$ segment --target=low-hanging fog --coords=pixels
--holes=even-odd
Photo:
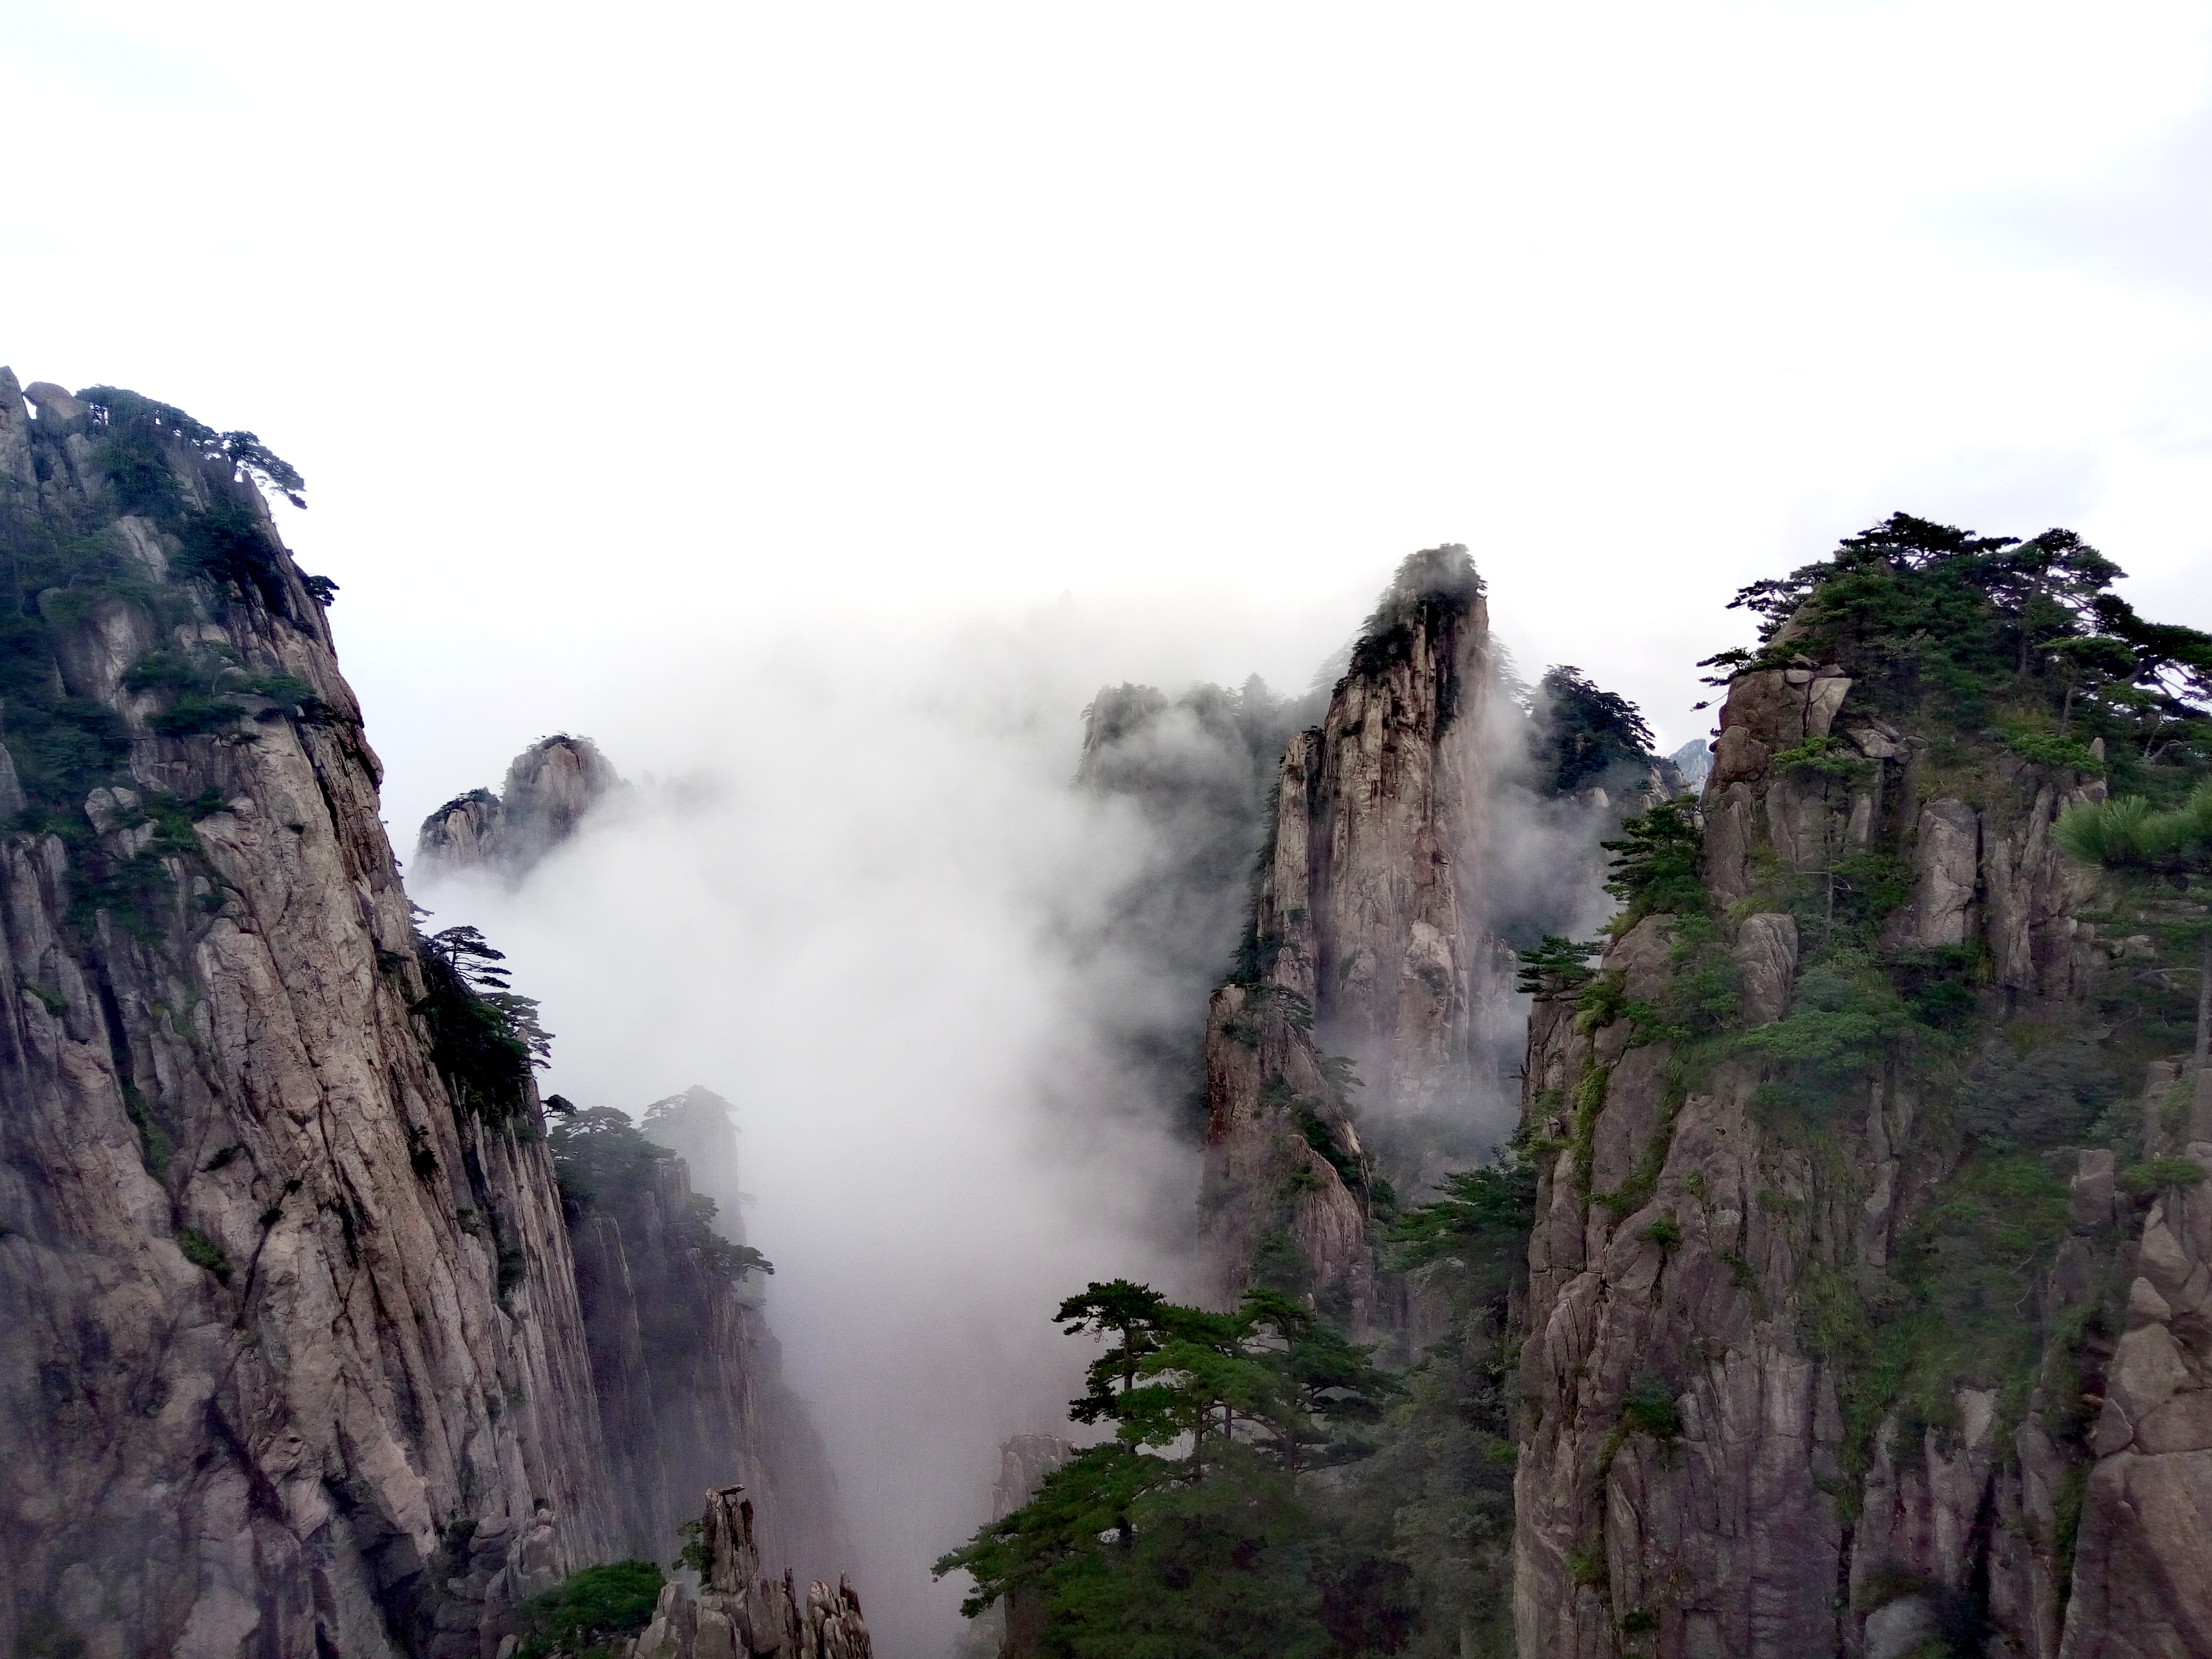
[[[769,1305],[793,1386],[809,1401],[829,1445],[860,1559],[852,1565],[886,1655],[928,1659],[960,1641],[962,1578],[933,1585],[927,1567],[985,1519],[1001,1441],[1016,1432],[1059,1432],[1088,1352],[1050,1325],[1057,1301],[1092,1279],[1126,1275],[1196,1296],[1188,1249],[1198,1172],[1191,1089],[1206,993],[1224,969],[1243,903],[1243,867],[1221,867],[1271,728],[1226,746],[1182,709],[1152,724],[1133,764],[1179,785],[1168,811],[1124,793],[1075,787],[1085,707],[1103,684],[1147,679],[1175,693],[1209,670],[1170,620],[1086,613],[1066,604],[1013,622],[901,631],[847,623],[653,672],[651,695],[571,712],[634,784],[516,888],[475,878],[414,884],[431,929],[473,921],[503,951],[557,1039],[544,1086],[581,1104],[640,1108],[696,1082],[737,1103],[747,1236],[776,1263]],[[1271,665],[1287,650],[1320,665],[1360,613],[1275,618]],[[1242,705],[1299,725],[1313,718],[1310,667],[1280,690],[1246,685]],[[1542,837],[1523,825],[1510,836],[1516,887],[1559,878]],[[498,781],[506,754],[439,781],[444,793]],[[387,794],[395,841],[404,854],[424,809]],[[509,754],[542,733],[518,726],[498,743]],[[1255,622],[1222,618],[1232,642]]]

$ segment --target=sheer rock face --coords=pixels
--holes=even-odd
[[[1363,636],[1319,726],[1291,738],[1279,765],[1273,834],[1262,861],[1244,976],[1214,994],[1206,1039],[1208,1154],[1201,1212],[1230,1298],[1254,1281],[1256,1261],[1293,1252],[1322,1304],[1362,1329],[1375,1322],[1378,1290],[1366,1236],[1367,1204],[1339,1172],[1365,1159],[1323,1053],[1348,1054],[1370,1082],[1369,1110],[1409,1115],[1450,1109],[1468,1087],[1468,1027],[1474,960],[1463,858],[1477,833],[1474,744],[1489,678],[1486,615],[1479,580],[1463,547],[1419,553],[1407,562]]]
[[[641,1635],[617,1650],[621,1659],[872,1659],[872,1642],[858,1598],[849,1583],[841,1578],[836,1589],[817,1579],[800,1595],[788,1571],[779,1579],[763,1576],[755,1536],[753,1505],[734,1486],[708,1491],[701,1538],[708,1557],[702,1589],[696,1595],[680,1582],[663,1589],[652,1622]]]
[[[2091,1441],[2097,1455],[2082,1499],[2072,1602],[2069,1607],[2060,1659],[2133,1659],[2139,1655],[2212,1652],[2212,1568],[2203,1542],[2212,1533],[2212,1188],[2202,1183],[2170,1188],[2154,1204],[2142,1227],[2127,1301],[2127,1328],[2106,1371],[2104,1400]],[[2153,1078],[2145,1104],[2152,1116],[2167,1097],[2175,1072]],[[2182,1154],[2212,1176],[2212,1141],[2187,1143]]]
[[[414,868],[430,878],[479,870],[518,881],[572,834],[593,806],[626,786],[590,739],[561,734],[540,740],[515,757],[497,794],[481,788],[456,798],[424,820],[418,838]]]
[[[2112,1152],[2052,1153],[2071,1174],[2070,1218],[2042,1291],[2045,1329],[2094,1310],[2105,1285],[2132,1283],[2125,1330],[2100,1383],[2094,1340],[2070,1357],[2047,1347],[2024,1413],[1990,1390],[1958,1387],[1948,1425],[1915,1431],[1893,1417],[1854,1446],[1838,1373],[1808,1336],[1823,1316],[1809,1299],[1882,1267],[1961,1155],[1954,1104],[1878,1081],[1861,1111],[1833,1123],[1826,1162],[1753,1110],[1762,1075],[1751,1056],[1693,1066],[1670,1084],[1671,1042],[1641,1042],[1627,1018],[1590,1026],[1567,995],[1537,1001],[1529,1030],[1523,1109],[1535,1137],[1557,1147],[1540,1181],[1517,1384],[1524,1413],[1516,1480],[1516,1614],[1522,1653],[1899,1656],[1954,1628],[1960,1608],[1977,1606],[1991,1626],[1987,1650],[2059,1659],[2212,1652],[2212,1574],[2203,1549],[2212,1492],[2212,1186],[2170,1189],[2141,1225],[2115,1196]],[[2080,915],[2094,906],[2095,878],[2060,858],[2049,836],[2057,813],[2102,786],[2063,769],[1992,760],[1975,792],[1923,798],[1923,739],[1851,717],[1844,669],[1807,666],[1743,675],[1731,687],[1705,799],[1704,882],[1717,900],[1747,1026],[1781,1017],[1799,970],[1799,922],[1761,906],[1773,870],[1826,871],[1839,855],[1870,848],[1905,860],[1913,890],[1889,922],[1893,949],[1981,945],[1997,997],[2063,1030],[2116,952]],[[1661,1003],[1673,978],[1678,923],[1655,915],[1615,939],[1603,960],[1626,1002]],[[1870,765],[1848,781],[1771,766],[1773,756],[1838,726]],[[2154,1067],[2144,1111],[2154,1121],[2178,1073]],[[2102,1408],[2086,1450],[2077,1428],[2083,1389]],[[2078,1492],[2081,1520],[2068,1571],[2064,1515]],[[2212,1169],[2212,1142],[2172,1148]]]
[[[534,1102],[512,1130],[459,1115],[431,1061],[408,904],[377,816],[378,770],[324,620],[252,486],[177,440],[155,449],[183,512],[245,526],[258,563],[239,580],[192,580],[179,535],[123,512],[85,406],[49,392],[33,422],[0,369],[0,468],[9,536],[84,535],[106,559],[41,599],[44,635],[9,647],[49,651],[59,680],[116,721],[116,763],[88,796],[35,802],[43,821],[0,836],[0,1649],[115,1654],[472,1653],[497,1607],[608,1550],[607,1479],[569,1249]],[[300,683],[319,706],[229,690],[196,732],[161,718],[169,692],[131,690],[129,671],[151,646]],[[0,741],[26,743],[26,711],[0,710]],[[7,773],[16,797],[33,775],[21,750]]]
[[[617,1553],[651,1560],[666,1556],[693,1508],[692,1483],[702,1474],[740,1482],[762,1498],[760,1544],[769,1561],[805,1572],[827,1571],[854,1553],[839,1519],[835,1479],[806,1408],[781,1381],[781,1350],[762,1310],[763,1277],[757,1270],[736,1283],[705,1259],[685,1221],[695,1211],[686,1160],[672,1158],[654,1164],[643,1188],[596,1201],[570,1200],[568,1222],[608,1458],[617,1473]]]

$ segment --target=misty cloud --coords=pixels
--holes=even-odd
[[[792,1384],[815,1408],[861,1557],[853,1565],[887,1653],[939,1654],[959,1638],[958,1584],[932,1585],[927,1566],[986,1517],[1000,1442],[1017,1433],[1060,1431],[1085,1353],[1048,1323],[1058,1300],[1092,1279],[1127,1275],[1189,1297],[1204,1006],[1236,946],[1283,742],[1321,714],[1328,687],[1280,698],[1260,684],[1099,690],[1098,661],[1162,665],[1139,619],[1067,626],[973,626],[928,639],[848,634],[800,642],[673,681],[665,738],[689,754],[683,775],[653,779],[612,741],[609,757],[639,785],[605,801],[515,889],[496,875],[415,880],[436,927],[476,922],[501,947],[558,1038],[547,1089],[631,1112],[698,1084],[735,1103],[740,1168],[719,1189],[748,1195],[734,1221],[778,1267],[767,1294]],[[1500,695],[1484,738],[1498,773],[1480,860],[1497,930],[1589,931],[1606,914],[1595,842],[1618,815],[1538,797],[1521,762],[1525,717]],[[1485,1074],[1447,1122],[1373,1126],[1418,1183],[1485,1155],[1509,1132],[1521,1008],[1502,946],[1486,969]]]

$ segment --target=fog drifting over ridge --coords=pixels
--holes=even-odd
[[[663,672],[658,753],[688,753],[684,774],[649,775],[615,738],[602,744],[637,787],[611,799],[516,889],[473,877],[414,884],[430,930],[468,921],[483,927],[557,1036],[545,1091],[629,1111],[697,1082],[736,1103],[749,1238],[777,1264],[769,1303],[792,1383],[817,1414],[860,1553],[854,1572],[887,1654],[933,1656],[959,1640],[961,1580],[932,1586],[927,1567],[984,1519],[1000,1442],[1014,1433],[1060,1431],[1088,1351],[1048,1324],[1057,1301],[1093,1279],[1128,1275],[1185,1297],[1201,1294],[1190,1251],[1199,1168],[1191,1105],[1127,1047],[1131,1034],[1184,1026],[1194,1063],[1206,993],[1227,969],[1233,926],[1212,955],[1117,937],[1139,888],[1174,880],[1175,851],[1131,798],[1076,787],[1084,709],[1117,659],[1176,692],[1176,617],[1102,617],[1064,605],[1021,623],[882,634],[852,625]],[[1148,731],[1183,780],[1233,760],[1172,716]],[[1500,812],[1502,856],[1522,865],[1544,831]],[[1504,1131],[1501,1109],[1482,1091],[1483,1134]],[[410,848],[413,817],[394,817],[394,841]],[[1509,720],[1491,720],[1488,743],[1510,742]],[[1339,617],[1340,639],[1365,610]]]
[[[1060,633],[969,628],[931,639],[823,638],[697,669],[676,719],[698,745],[684,777],[651,780],[617,746],[610,757],[642,787],[611,801],[514,890],[470,878],[417,886],[433,929],[467,921],[484,927],[558,1036],[546,1090],[630,1111],[696,1081],[737,1103],[750,1238],[777,1263],[769,1305],[791,1381],[817,1413],[863,1559],[852,1565],[887,1654],[939,1654],[957,1638],[960,1582],[931,1586],[927,1567],[982,1520],[1003,1438],[1060,1429],[1086,1355],[1047,1323],[1057,1302],[1092,1279],[1130,1275],[1185,1295],[1198,1161],[1110,1050],[1111,1031],[1156,1016],[1160,997],[1098,933],[1105,909],[1146,868],[1146,832],[1128,804],[1073,787],[1087,685]]]

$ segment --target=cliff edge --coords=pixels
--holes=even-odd
[[[495,1611],[607,1548],[606,1476],[568,1247],[526,1062],[469,1107],[437,1051],[438,976],[419,948],[377,809],[378,770],[323,614],[331,587],[302,574],[283,548],[260,486],[297,495],[298,477],[247,433],[219,434],[135,393],[33,387],[37,417],[0,369],[0,539],[6,541],[0,842],[0,1647],[176,1654],[473,1652]]]

